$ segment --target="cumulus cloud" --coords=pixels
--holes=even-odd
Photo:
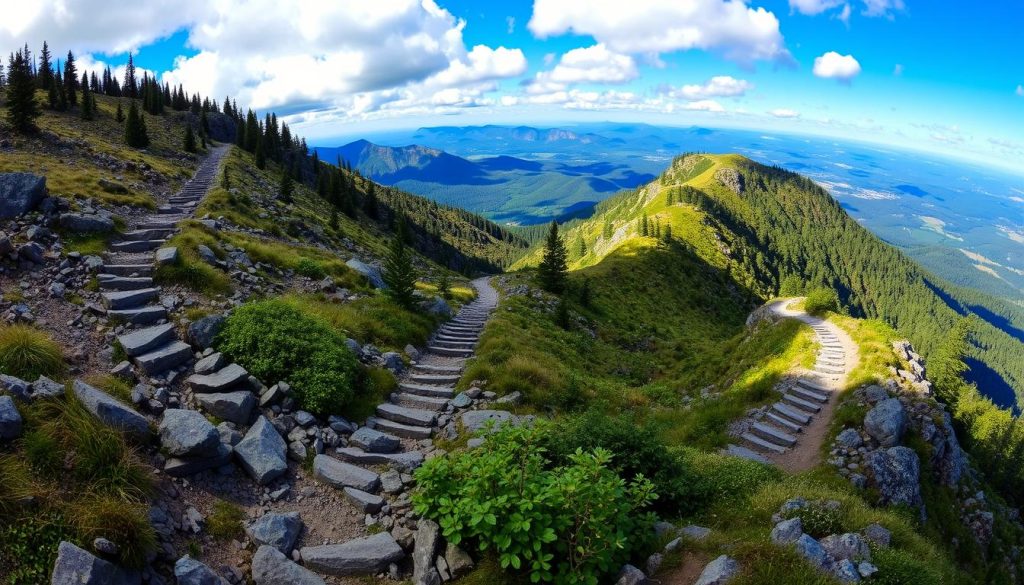
[[[632,57],[612,52],[604,44],[597,44],[589,47],[574,49],[565,53],[554,68],[549,71],[539,72],[528,87],[528,92],[536,94],[562,90],[573,84],[588,83],[624,83],[636,79],[639,75],[636,63]]]
[[[758,61],[791,61],[776,16],[763,8],[748,7],[743,0],[692,0],[685,2],[667,2],[656,0],[636,0],[629,2],[614,0],[536,0],[528,27],[535,36],[543,38],[570,33],[583,36],[591,36],[614,52],[655,56],[666,52],[695,49],[714,51],[733,61],[749,66]]]
[[[842,8],[838,13],[833,12],[834,17],[844,22],[848,22],[852,12],[851,2],[847,0],[789,0],[790,11],[812,16]],[[905,7],[904,0],[860,0],[863,6],[862,15],[869,17],[881,17],[892,18],[895,12],[903,11]]]
[[[905,4],[903,0],[863,0],[864,7],[863,14],[870,17],[883,17],[892,18],[893,13],[905,10]]]
[[[794,110],[790,109],[783,108],[779,108],[768,111],[768,113],[773,116],[777,118],[790,119],[799,117],[800,113]]]
[[[701,84],[688,84],[678,88],[667,86],[659,88],[660,92],[675,99],[696,100],[701,100],[714,97],[738,97],[753,89],[754,85],[748,81],[734,78],[730,76],[715,76]]]
[[[1024,85],[1018,85],[1015,92],[1017,96],[1024,97]]]
[[[840,82],[844,83],[848,83],[861,72],[861,67],[858,61],[851,55],[841,55],[833,50],[815,58],[813,70],[814,75],[822,78],[835,79]]]
[[[807,15],[816,15],[840,6],[846,4],[845,0],[789,0],[789,5],[792,11]]]
[[[720,104],[713,100],[697,100],[684,105],[686,110],[695,111],[720,112],[724,112],[725,108]]]

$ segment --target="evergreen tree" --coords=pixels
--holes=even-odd
[[[640,236],[645,237],[649,235],[649,224],[647,216],[645,212],[642,216],[640,224]]]
[[[258,169],[263,170],[266,168],[266,159],[264,147],[264,142],[261,136],[257,136],[257,142],[255,150],[255,164]]]
[[[339,222],[338,211],[336,207],[332,207],[331,212],[329,226],[332,231],[337,231],[339,228]]]
[[[611,240],[614,234],[612,224],[609,220],[604,223],[603,231],[602,235],[605,240]]]
[[[92,95],[89,89],[88,83],[82,83],[82,89],[80,115],[81,119],[86,120],[93,120],[95,116],[95,104],[93,100]]]
[[[41,114],[39,107],[35,99],[35,84],[31,71],[31,66],[22,51],[18,51],[9,60],[6,95],[7,107],[7,119],[17,132],[28,133],[33,132],[37,129],[35,121]]]
[[[663,240],[667,243],[670,243],[672,239],[672,228],[669,222],[665,227],[664,236]]]
[[[118,100],[115,119],[119,123],[123,122],[125,118],[122,106],[120,100]]]
[[[142,115],[139,111],[134,100],[130,104],[125,126],[125,138],[128,145],[135,148],[143,148],[149,145],[149,141],[144,119]]]
[[[440,296],[445,299],[449,299],[451,295],[450,286],[450,278],[447,270],[442,270],[437,282],[437,289]]]
[[[138,97],[138,88],[136,74],[136,70],[131,53],[129,53],[128,61],[126,65],[123,91],[123,95],[133,99]]]
[[[193,130],[191,124],[186,124],[186,129],[184,137],[184,150],[189,153],[196,153],[197,149],[195,135]]]
[[[73,53],[69,50],[64,67],[64,76],[63,80],[64,90],[67,97],[67,101],[72,107],[78,104],[77,94],[78,79],[77,76],[77,70]]]
[[[383,280],[387,286],[386,293],[391,299],[401,306],[411,310],[414,306],[415,274],[410,253],[405,243],[401,237],[396,236],[392,241],[390,251],[384,265]],[[401,217],[400,222],[405,221]]]
[[[280,197],[281,201],[287,204],[291,204],[293,201],[293,195],[294,187],[293,180],[290,173],[286,172],[282,172],[282,176],[280,186]]]
[[[48,104],[51,110],[59,110],[60,106],[60,95],[58,85],[51,80],[48,89]]]
[[[378,201],[375,190],[375,185],[372,181],[367,184],[366,194],[363,203],[363,210],[366,215],[372,219],[376,220],[379,219]]]
[[[552,221],[546,242],[542,261],[538,269],[538,277],[542,288],[554,294],[561,294],[565,288],[567,276],[567,254],[564,243],[559,235],[557,222]]]
[[[592,300],[592,292],[590,278],[588,277],[584,277],[579,293],[579,299],[581,306],[589,308]]]
[[[52,57],[46,41],[44,41],[40,56],[39,69],[36,76],[37,84],[40,89],[50,91],[52,95],[56,96],[56,94],[51,92],[54,83],[54,74],[52,68]]]

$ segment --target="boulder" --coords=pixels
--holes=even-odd
[[[456,395],[451,401],[451,405],[456,408],[465,408],[473,404],[473,400],[464,392],[463,392]]]
[[[160,248],[155,252],[154,259],[158,266],[172,265],[177,263],[178,259],[178,249],[175,247],[163,247],[165,248]]]
[[[380,476],[374,472],[340,461],[327,455],[319,454],[313,460],[313,470],[314,476],[322,481],[339,489],[347,487],[352,487],[365,492],[376,493],[380,488]]]
[[[186,477],[210,469],[218,469],[230,463],[233,450],[229,444],[218,443],[216,450],[210,455],[200,457],[192,456],[187,458],[171,457],[166,460],[164,467],[164,473],[172,477]]]
[[[893,447],[899,444],[907,424],[907,418],[905,410],[901,402],[896,398],[890,398],[881,401],[867,413],[864,419],[864,430],[883,447]]]
[[[906,447],[899,446],[872,452],[867,457],[867,466],[874,484],[879,493],[881,504],[893,506],[905,505],[912,507],[921,507],[922,501],[919,478],[920,474],[920,462],[916,452]]]
[[[383,532],[370,536],[356,539],[340,544],[306,547],[301,549],[300,554],[306,567],[318,572],[333,575],[356,575],[375,574],[386,570],[391,563],[396,563],[405,557],[405,553],[389,532]]]
[[[729,582],[739,573],[740,567],[737,561],[726,555],[721,555],[706,565],[694,585],[723,585]]]
[[[649,583],[649,581],[643,571],[632,565],[626,564],[621,568],[616,580],[615,585],[645,585]]]
[[[9,395],[0,395],[0,440],[13,440],[21,435],[23,424],[22,418],[14,403],[14,401]]]
[[[777,544],[787,544],[797,541],[803,533],[803,530],[801,518],[797,517],[790,519],[778,522],[771,532],[770,537],[772,541]]]
[[[374,288],[381,289],[386,288],[380,269],[377,267],[369,265],[355,258],[346,261],[346,266],[365,277]]]
[[[219,265],[219,259],[212,249],[202,243],[197,246],[197,251],[201,259],[208,264],[215,266]]]
[[[865,539],[882,548],[888,548],[890,545],[892,537],[892,533],[887,529],[876,523],[868,526],[862,531]]]
[[[453,310],[446,300],[440,297],[433,297],[435,298],[426,300],[421,303],[422,308],[429,314],[446,318],[453,316]]]
[[[325,581],[313,572],[295,563],[273,547],[265,545],[259,547],[252,559],[252,578],[255,585],[325,585]]]
[[[825,550],[817,540],[807,534],[802,534],[796,541],[796,551],[815,567],[821,570],[827,570],[831,564],[831,560]]]
[[[688,525],[679,530],[679,535],[680,535],[694,541],[704,541],[711,533],[711,529],[696,525]]]
[[[248,390],[210,394],[194,394],[203,409],[215,417],[241,425],[248,424],[251,419],[253,411],[257,404],[256,396]]]
[[[837,444],[843,447],[856,449],[863,445],[863,441],[859,433],[854,429],[850,428],[846,428],[836,436],[836,442]]]
[[[405,365],[400,354],[396,352],[386,352],[381,355],[385,368],[396,374],[400,374],[404,370]]]
[[[185,555],[176,562],[174,568],[174,573],[177,585],[228,585],[228,582],[216,574],[211,568],[187,555]]]
[[[5,374],[0,374],[0,389],[4,390],[19,400],[28,402],[31,398],[30,393],[30,384],[26,381],[11,375]]]
[[[187,335],[188,340],[192,345],[201,349],[205,349],[212,346],[215,337],[223,327],[227,317],[220,315],[211,315],[198,320],[190,324],[188,328]]]
[[[169,455],[176,457],[208,457],[215,454],[220,446],[220,436],[215,427],[197,411],[181,409],[166,409],[158,430],[162,447]]]
[[[44,256],[45,250],[42,246],[35,242],[30,242],[20,246],[18,253],[20,257],[28,261],[38,264],[42,264],[44,261]]]
[[[440,526],[435,522],[428,519],[422,519],[418,522],[413,555],[413,582],[418,583],[422,581],[430,569],[434,567],[435,561],[440,543]]]
[[[123,432],[134,440],[141,442],[147,441],[150,436],[150,430],[149,423],[145,417],[103,392],[79,380],[75,380],[73,384],[73,391],[83,407],[99,420],[106,424]]]
[[[69,231],[83,233],[108,232],[113,231],[115,226],[113,220],[109,217],[104,215],[77,213],[62,213],[59,218],[59,223],[61,227]]]
[[[393,452],[399,448],[401,444],[400,439],[394,436],[377,431],[368,427],[362,427],[354,432],[349,439],[349,444],[353,446],[358,447],[368,452],[377,453],[389,453]]]
[[[468,573],[473,568],[474,563],[470,555],[463,549],[453,544],[449,543],[445,551],[444,556],[446,562],[453,577],[459,577]]]
[[[271,546],[286,555],[290,554],[303,528],[303,524],[299,512],[277,513],[272,512],[264,515],[247,526],[246,532],[250,539],[259,546]]]
[[[845,559],[852,561],[867,560],[871,561],[871,554],[867,543],[860,535],[853,533],[846,533],[838,535],[831,535],[824,538],[819,543],[831,557],[836,560]]]
[[[195,374],[191,376],[187,380],[194,392],[199,393],[212,393],[225,392],[244,382],[248,381],[249,374],[240,364],[233,363],[215,372],[208,374]]]
[[[832,574],[837,580],[843,583],[859,583],[861,579],[857,566],[853,562],[848,559],[839,559],[832,567]]]
[[[360,490],[350,487],[345,487],[343,490],[346,496],[355,506],[360,511],[367,514],[374,514],[381,510],[385,502],[382,497]]]
[[[461,418],[463,425],[468,432],[474,433],[482,429],[493,421],[493,428],[497,429],[503,424],[509,421],[516,421],[517,417],[508,411],[498,410],[476,410],[462,413]]]
[[[235,447],[235,451],[241,465],[258,484],[264,485],[283,474],[287,471],[286,444],[271,423],[265,417],[260,416],[243,438]]]
[[[139,573],[127,571],[105,560],[99,558],[67,541],[61,541],[58,547],[58,555],[52,571],[51,585],[137,585],[142,582]]]
[[[227,365],[227,360],[223,353],[217,352],[198,360],[194,367],[194,372],[201,375],[208,374],[215,371],[220,370]]]
[[[888,392],[882,387],[878,385],[871,385],[863,389],[863,396],[866,401],[873,404],[886,399],[889,398]]]
[[[60,397],[64,395],[65,389],[64,384],[59,383],[44,376],[40,376],[32,385],[32,396],[36,399],[44,399]]]
[[[35,209],[44,197],[46,192],[45,177],[29,173],[0,173],[0,219],[8,219],[15,218]]]

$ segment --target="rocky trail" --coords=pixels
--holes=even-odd
[[[816,341],[820,347],[812,370],[800,370],[793,373],[777,389],[782,392],[781,400],[744,421],[744,429],[738,434],[744,445],[728,445],[727,451],[733,454],[765,462],[770,462],[789,472],[798,472],[813,468],[822,461],[822,449],[840,392],[844,389],[847,377],[859,362],[858,346],[841,328],[825,319],[789,307],[798,299],[782,299],[768,304],[764,309],[779,317],[797,319],[809,325],[814,331]]]

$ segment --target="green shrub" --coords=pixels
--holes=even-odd
[[[298,274],[317,280],[321,280],[327,276],[327,273],[320,263],[306,258],[301,258],[296,265],[295,269]]]
[[[805,305],[806,312],[813,315],[821,315],[827,312],[838,312],[840,307],[839,297],[835,290],[827,287],[818,287],[809,292],[806,298]]]
[[[677,450],[684,463],[691,471],[695,479],[694,491],[699,502],[718,502],[741,498],[750,494],[766,483],[779,478],[781,474],[773,467],[745,459],[686,448]]]
[[[842,532],[844,523],[840,507],[826,505],[825,502],[815,501],[800,509],[786,511],[782,516],[786,519],[800,517],[804,532],[816,538],[822,538],[826,536]]]
[[[882,585],[921,585],[939,583],[943,582],[943,577],[940,571],[925,559],[918,558],[907,551],[892,549],[874,548],[872,552],[872,562],[880,569],[870,581]]]
[[[0,575],[4,576],[4,585],[32,585],[49,582],[50,572],[56,559],[59,541],[72,539],[72,530],[60,514],[52,512],[25,514],[19,518],[8,518],[0,524],[0,541],[3,545],[0,549]]]
[[[241,538],[243,531],[242,521],[245,520],[245,512],[238,506],[223,500],[216,500],[213,505],[213,510],[207,519],[207,528],[210,535],[219,540],[225,540],[233,538]]]
[[[664,515],[676,516],[691,513],[699,503],[694,497],[694,477],[678,455],[669,451],[653,430],[626,416],[610,417],[594,410],[585,414],[564,419],[555,424],[551,432],[543,437],[541,443],[546,449],[554,465],[567,465],[578,448],[588,452],[598,448],[606,449],[613,454],[611,466],[620,476],[631,478],[639,474],[651,480],[658,495],[654,508]]]
[[[216,341],[217,348],[245,368],[255,376],[269,383],[286,381],[292,384],[299,407],[320,414],[337,413],[352,399],[357,379],[357,361],[345,344],[345,338],[334,331],[323,321],[305,314],[290,303],[275,299],[250,303],[239,308],[229,317]]]
[[[58,377],[63,373],[64,365],[61,349],[46,333],[27,325],[18,324],[0,327],[0,372],[31,381],[42,375]]]
[[[568,457],[567,464],[552,469],[543,455],[542,438],[549,426],[539,422],[531,427],[507,425],[478,448],[428,460],[415,474],[419,488],[412,498],[417,514],[437,521],[451,544],[472,543],[481,551],[494,550],[503,569],[526,573],[533,582],[596,585],[615,573],[634,551],[642,549],[650,539],[653,514],[641,512],[656,498],[651,481],[639,476],[628,484],[609,467],[613,455],[601,447],[589,453],[579,449]]]

